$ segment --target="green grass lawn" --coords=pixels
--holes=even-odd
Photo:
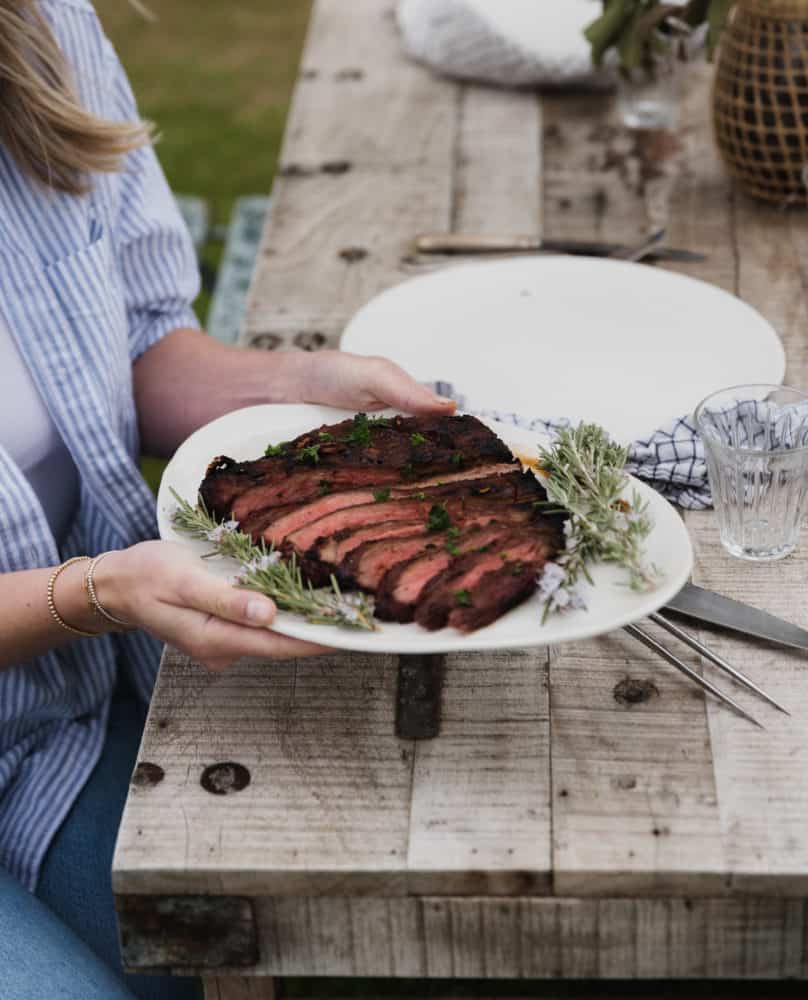
[[[173,190],[209,198],[216,222],[226,221],[233,198],[243,194],[268,192],[271,185],[310,10],[310,0],[229,0],[225,3],[194,0],[150,0],[158,20],[149,23],[124,0],[97,0],[96,6],[103,23],[128,72],[143,116],[155,122],[161,135],[158,151]]]
[[[150,0],[158,20],[148,22],[125,0],[95,0],[98,13],[127,70],[143,116],[156,124],[160,134],[158,153],[173,191],[200,196],[209,201],[212,223],[227,223],[233,201],[240,195],[269,193],[276,166],[292,89],[295,80],[310,9],[310,0],[230,0],[224,3],[205,0]],[[142,471],[155,491],[165,463],[145,457]],[[215,269],[221,250],[214,245],[205,250],[204,260]],[[201,321],[205,320],[208,302],[204,292],[195,305]]]

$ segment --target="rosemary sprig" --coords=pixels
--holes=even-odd
[[[234,560],[242,567],[235,584],[241,588],[259,592],[271,598],[279,608],[300,615],[313,624],[333,624],[369,630],[375,629],[372,598],[363,593],[343,594],[332,575],[330,588],[314,588],[303,581],[300,568],[294,555],[288,560],[282,559],[280,553],[262,543],[256,546],[248,535],[238,530],[236,521],[217,522],[206,510],[201,500],[195,508],[171,489],[177,504],[172,520],[177,529],[190,537],[210,542],[214,549],[211,555],[220,555]]]
[[[547,509],[564,510],[569,516],[565,523],[566,547],[562,555],[547,565],[540,579],[540,595],[544,600],[544,618],[552,611],[584,606],[576,589],[582,577],[591,582],[587,564],[597,561],[615,564],[626,570],[630,587],[638,592],[650,589],[659,581],[659,570],[645,562],[643,544],[653,527],[645,505],[635,491],[628,502],[622,497],[628,479],[624,471],[628,451],[611,441],[605,431],[597,425],[581,423],[578,427],[561,429],[551,447],[540,447],[539,462],[548,496]]]

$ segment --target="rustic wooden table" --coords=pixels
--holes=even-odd
[[[761,732],[710,701],[621,633],[561,648],[449,656],[446,661],[442,730],[437,740],[417,741],[395,735],[396,657],[341,655],[315,662],[245,663],[225,674],[210,674],[170,650],[166,651],[118,844],[114,870],[125,957],[131,968],[193,969],[207,975],[211,997],[267,997],[274,977],[305,975],[405,977],[796,978],[808,976],[808,675],[801,655],[712,633],[708,641],[792,708],[791,720],[740,694],[768,726]],[[788,352],[790,384],[808,384],[808,230],[804,216],[762,207],[734,193],[716,155],[709,128],[709,68],[694,72],[680,137],[628,133],[617,124],[609,97],[505,92],[440,80],[401,57],[389,0],[317,0],[288,126],[281,170],[252,291],[243,344],[275,348],[336,346],[343,324],[374,294],[424,268],[411,258],[408,243],[420,231],[517,232],[540,228],[555,235],[631,240],[664,221],[672,244],[708,251],[707,262],[680,269],[734,292],[763,312],[781,333]],[[721,553],[711,513],[686,516],[696,550],[695,582],[808,625],[805,553],[770,566],[743,565]],[[641,681],[627,698],[625,678]]]

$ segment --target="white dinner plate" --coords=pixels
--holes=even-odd
[[[662,606],[680,590],[691,572],[692,554],[689,536],[678,513],[659,494],[634,479],[629,490],[636,489],[648,504],[654,527],[647,544],[647,558],[661,570],[661,582],[649,593],[635,593],[625,585],[624,576],[612,566],[593,566],[593,586],[583,590],[588,609],[553,615],[542,625],[542,609],[537,595],[488,626],[468,635],[449,628],[432,633],[415,624],[379,623],[375,632],[311,624],[289,613],[279,611],[273,628],[283,634],[344,649],[373,652],[417,653],[528,647],[570,641],[608,632],[644,617]],[[161,537],[180,542],[201,557],[211,547],[205,542],[193,541],[175,531],[170,518],[175,506],[170,490],[193,503],[209,462],[216,456],[227,455],[239,461],[261,457],[267,444],[284,441],[325,423],[334,423],[352,414],[343,411],[311,405],[265,405],[238,410],[216,420],[194,433],[178,450],[165,470],[158,497],[158,518]],[[536,458],[538,447],[537,435],[514,428],[487,422],[521,458]],[[206,559],[204,564],[210,571],[231,579],[238,568],[228,559]]]
[[[379,295],[357,313],[342,336],[341,348],[364,355],[379,354],[396,361],[421,381],[443,380],[452,383],[466,398],[468,408],[510,411],[526,417],[566,417],[597,422],[622,444],[647,436],[675,418],[691,414],[701,399],[725,386],[753,383],[780,384],[785,372],[785,355],[775,330],[759,313],[732,295],[712,285],[649,266],[605,259],[552,256],[534,256],[460,265],[409,280]]]

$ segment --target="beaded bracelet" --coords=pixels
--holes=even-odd
[[[118,618],[107,610],[99,601],[95,587],[93,576],[96,569],[102,560],[111,553],[105,552],[92,558],[84,579],[84,587],[90,604],[97,613],[112,624],[125,631],[132,631],[137,628],[133,624]]]
[[[86,638],[98,636],[102,633],[82,630],[69,625],[62,617],[56,607],[54,597],[54,590],[57,579],[66,568],[79,562],[90,561],[90,556],[76,556],[64,562],[53,570],[49,578],[47,589],[47,606],[52,617],[62,629],[74,635]]]

